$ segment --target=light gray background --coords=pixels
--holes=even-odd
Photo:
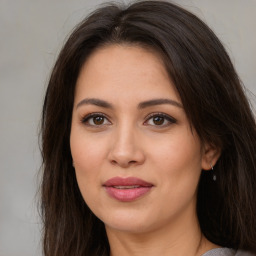
[[[0,256],[28,256],[41,255],[40,240],[40,220],[38,216],[36,207],[38,198],[36,194],[39,181],[37,176],[40,165],[40,153],[38,147],[38,129],[40,118],[43,95],[45,90],[50,71],[65,38],[76,23],[102,1],[81,0],[0,0],[0,147]],[[256,0],[175,0],[180,4],[197,14],[210,25],[225,45],[246,87],[255,93],[256,89],[255,81],[256,75]]]

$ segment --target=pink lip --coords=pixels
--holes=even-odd
[[[153,186],[154,185],[138,178],[134,177],[123,178],[119,177],[114,177],[105,182],[103,185],[105,188],[107,193],[112,197],[120,201],[125,202],[133,201],[149,192]]]

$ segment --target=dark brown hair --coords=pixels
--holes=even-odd
[[[222,153],[215,167],[217,180],[213,181],[209,172],[202,172],[198,190],[197,212],[202,232],[211,241],[221,246],[250,250],[256,253],[256,133],[255,120],[236,72],[223,46],[211,30],[193,14],[173,4],[162,1],[141,1],[126,7],[111,4],[98,9],[76,27],[61,51],[51,74],[44,102],[42,118],[42,145],[43,171],[41,208],[44,228],[43,239],[44,255],[51,256],[109,255],[109,246],[103,224],[88,208],[79,191],[72,162],[69,142],[75,85],[82,65],[91,53],[101,46],[109,44],[133,44],[152,49],[161,55],[171,78],[178,91],[188,118],[200,137],[202,143],[207,142],[221,149]]]

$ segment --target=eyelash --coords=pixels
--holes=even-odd
[[[105,114],[101,113],[92,113],[87,115],[83,117],[82,116],[81,123],[85,124],[89,126],[102,126],[100,125],[95,125],[97,124],[91,125],[93,124],[89,124],[90,119],[97,118],[95,117],[100,117],[105,119],[108,120],[108,118]],[[109,123],[111,122],[109,121],[108,121]],[[102,125],[104,125],[103,123]]]
[[[168,123],[169,124],[160,125],[156,125],[156,124],[152,126],[157,126],[155,127],[159,126],[161,129],[161,127],[165,127],[171,124],[175,124],[177,121],[176,119],[166,114],[162,113],[153,113],[151,114],[147,117],[145,122],[144,123],[144,124],[150,120],[151,119],[156,118],[154,117],[159,117],[164,119],[164,123],[166,120]],[[146,125],[148,125],[147,123]]]
[[[155,126],[155,127],[159,126],[159,128],[164,127],[165,127],[171,124],[175,124],[177,121],[176,119],[166,114],[162,113],[153,113],[149,115],[148,115],[145,122],[142,124],[147,125],[151,125],[149,124],[148,124],[149,120],[150,120],[154,118],[159,117],[164,119],[164,122],[168,122],[167,124],[153,125],[151,126]],[[89,124],[89,121],[94,118],[99,117],[105,119],[103,122],[108,121],[108,124],[112,124],[111,123],[106,115],[102,113],[93,113],[86,115],[87,116],[81,118],[81,123],[82,123],[89,126],[95,127],[99,126],[98,127],[105,125],[107,125],[103,123],[104,124]]]

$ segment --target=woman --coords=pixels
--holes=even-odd
[[[256,137],[255,120],[235,70],[224,48],[210,29],[194,15],[173,4],[160,1],[145,1],[132,4],[126,8],[110,5],[97,10],[77,26],[62,49],[51,75],[44,103],[42,123],[42,154],[43,158],[42,213],[44,228],[44,254],[48,256],[117,255],[253,255],[256,251],[256,205],[255,194],[256,172],[255,149]]]

